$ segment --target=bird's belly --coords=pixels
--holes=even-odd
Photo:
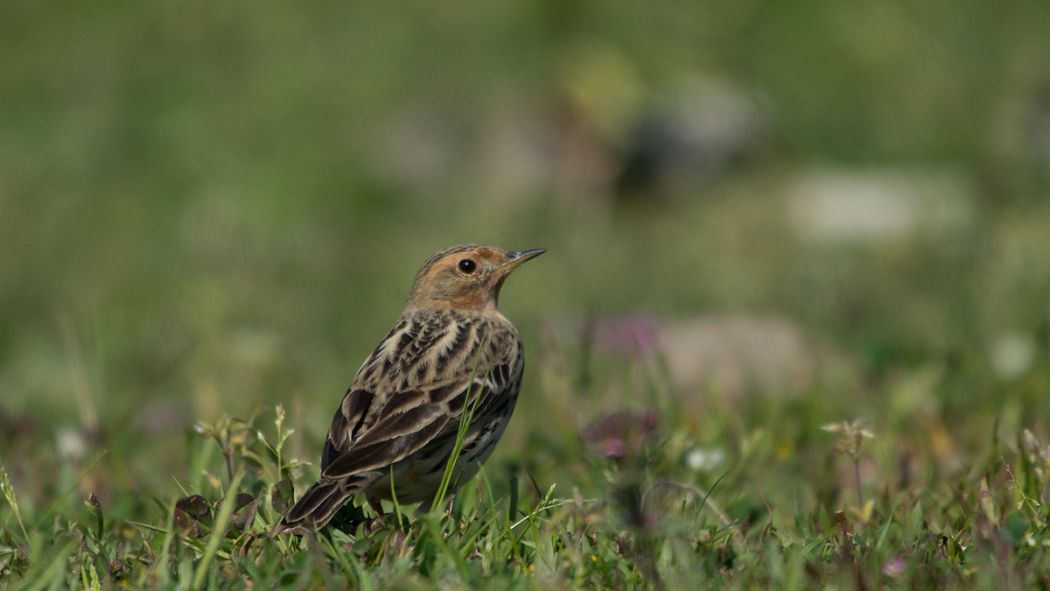
[[[400,505],[431,501],[438,491],[455,442],[454,437],[438,442],[395,464],[388,475],[376,481],[366,492],[370,497],[391,500],[395,494]],[[493,451],[507,424],[506,420],[481,421],[477,428],[471,430],[465,439],[454,467],[447,495],[453,494],[457,488],[475,476]],[[393,478],[393,487],[391,483],[391,474]]]

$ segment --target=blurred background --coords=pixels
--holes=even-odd
[[[1029,427],[1045,437],[1050,411],[1050,10],[1043,1],[891,0],[865,5],[810,0],[709,2],[543,1],[529,3],[242,5],[206,3],[50,2],[5,2],[0,43],[0,458],[29,504],[89,474],[81,487],[112,498],[127,490],[171,491],[173,475],[185,475],[193,423],[282,403],[295,427],[294,454],[315,461],[333,410],[361,361],[395,321],[416,268],[435,250],[464,241],[550,250],[509,280],[500,305],[522,332],[530,355],[526,389],[495,466],[526,462],[545,480],[575,481],[557,470],[582,425],[620,408],[659,408],[668,437],[698,462],[751,466],[740,470],[805,477],[822,422],[862,418],[882,441],[876,463],[917,462],[932,472],[956,472],[993,433]]]

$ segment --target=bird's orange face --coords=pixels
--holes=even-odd
[[[449,308],[482,311],[495,310],[503,282],[510,273],[523,263],[543,253],[546,249],[533,249],[522,251],[506,251],[495,246],[466,245],[449,248],[433,255],[423,266],[417,274],[409,296],[408,307],[421,309],[430,308]]]

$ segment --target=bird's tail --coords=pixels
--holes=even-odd
[[[364,491],[375,478],[363,475],[357,477],[336,481],[323,479],[310,487],[299,500],[284,516],[275,531],[300,534],[324,528],[346,502],[354,495]]]

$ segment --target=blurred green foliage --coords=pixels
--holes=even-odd
[[[181,434],[194,422],[283,402],[298,433],[291,444],[297,457],[314,458],[337,400],[362,359],[396,318],[416,267],[434,250],[463,241],[550,249],[549,254],[508,283],[501,306],[524,334],[531,355],[527,391],[497,461],[530,464],[543,482],[582,480],[587,491],[603,485],[558,465],[576,453],[574,427],[618,406],[684,407],[668,430],[679,438],[729,446],[734,466],[758,456],[762,462],[736,475],[726,497],[759,512],[763,491],[823,457],[820,424],[862,415],[872,423],[881,441],[899,439],[936,475],[968,473],[945,465],[987,457],[993,435],[1012,442],[1026,425],[1046,438],[1050,401],[1050,6],[1041,0],[848,3],[552,1],[530,3],[217,5],[213,3],[42,3],[10,0],[0,21],[0,428],[0,457],[29,508],[39,510],[69,487],[95,491],[139,520],[144,509],[123,494],[131,490],[171,491],[171,480],[199,469]],[[827,372],[787,397],[724,399],[713,388],[675,389],[655,403],[615,354],[589,351],[582,326],[641,311],[667,324],[727,314],[784,318],[848,369]],[[698,79],[731,88],[760,114],[744,155],[704,176],[624,194],[614,188],[640,122]],[[905,229],[877,235],[824,236],[807,196],[829,171],[904,200]],[[825,469],[770,497],[820,513],[837,503],[837,479]],[[892,474],[897,450],[886,442],[873,469]],[[543,434],[551,407],[564,414],[557,437]],[[912,441],[915,430],[951,433],[948,442]],[[79,472],[102,449],[106,453],[84,481]],[[777,568],[801,569],[789,551]],[[557,373],[593,376],[585,385]]]

